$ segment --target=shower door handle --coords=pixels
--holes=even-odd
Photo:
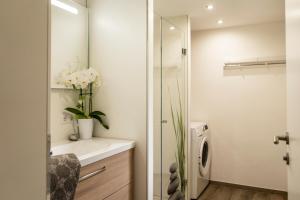
[[[161,123],[166,124],[169,122],[166,120],[162,120]]]

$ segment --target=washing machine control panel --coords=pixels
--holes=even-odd
[[[202,126],[195,127],[191,129],[192,133],[193,134],[198,136],[196,137],[201,137],[205,131],[209,130],[208,129],[208,127],[206,124]]]

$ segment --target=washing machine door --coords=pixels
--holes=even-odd
[[[202,177],[204,177],[209,174],[211,158],[210,154],[211,154],[210,150],[211,151],[209,142],[208,137],[204,136],[202,141],[201,142],[199,152],[199,163],[198,161],[199,168],[199,172]]]

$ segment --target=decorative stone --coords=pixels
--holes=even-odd
[[[175,173],[177,170],[177,165],[178,164],[175,163],[171,164],[169,169],[170,173]]]
[[[72,134],[69,136],[69,140],[72,141],[78,141],[79,140],[79,136],[76,134]]]
[[[184,200],[184,195],[180,192],[182,191],[177,190],[176,192],[169,197],[169,200]]]
[[[178,179],[178,175],[177,172],[175,172],[171,174],[170,177],[170,182],[174,181],[177,177]]]
[[[170,195],[176,192],[177,189],[179,185],[179,178],[177,178],[169,184],[167,192],[168,192],[168,195]]]

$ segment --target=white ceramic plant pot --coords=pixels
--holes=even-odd
[[[78,119],[79,132],[81,140],[82,139],[88,139],[92,138],[93,128],[93,119]]]

